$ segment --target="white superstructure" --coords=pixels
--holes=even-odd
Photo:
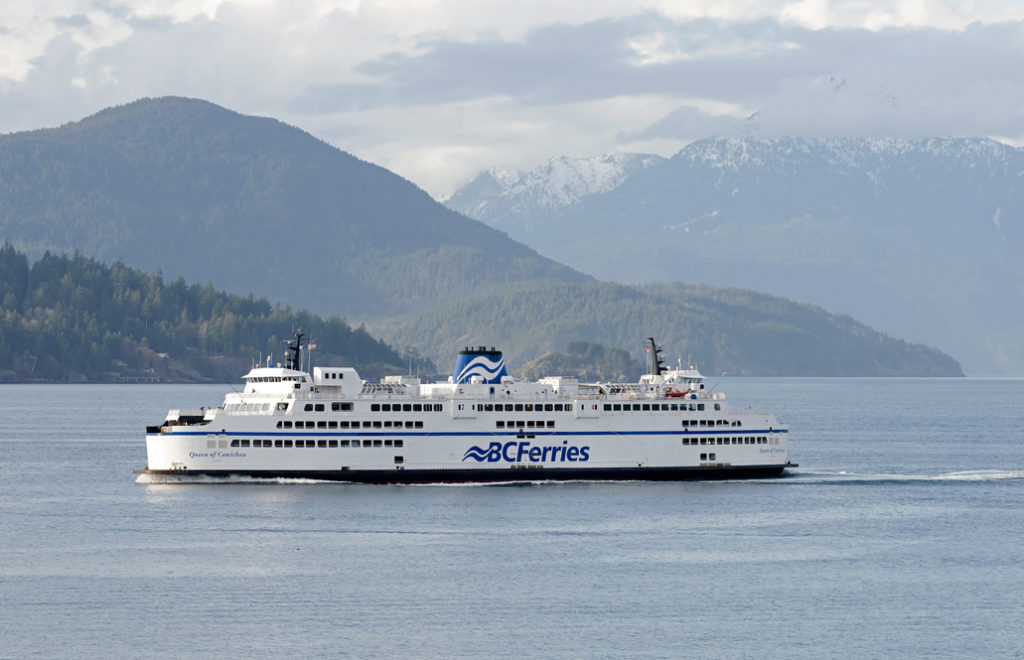
[[[462,350],[452,378],[443,383],[421,383],[418,378],[393,376],[376,383],[363,382],[353,368],[315,367],[311,374],[299,369],[302,333],[298,334],[287,365],[253,368],[244,378],[243,392],[227,394],[221,407],[197,411],[171,410],[162,425],[147,428],[147,467],[142,474],[286,477],[386,483],[600,479],[641,479],[736,478],[780,475],[787,466],[786,430],[769,411],[730,410],[722,393],[706,391],[703,377],[695,368],[667,370],[660,364],[658,347],[650,339],[651,371],[635,383],[579,383],[575,378],[555,377],[520,383],[507,376],[500,352],[482,348]]]

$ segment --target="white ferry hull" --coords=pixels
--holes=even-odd
[[[378,384],[365,383],[352,368],[315,368],[313,375],[290,368],[256,368],[246,375],[244,392],[227,394],[221,407],[197,412],[171,410],[162,425],[147,428],[147,467],[137,473],[185,479],[197,476],[306,479],[380,483],[512,482],[520,481],[729,479],[780,476],[788,466],[785,430],[769,411],[730,410],[723,394],[706,392],[697,370],[658,372],[634,384],[580,384],[572,378],[553,378],[521,384],[505,376],[499,352],[466,351],[450,383],[420,384],[418,379],[395,377]],[[461,378],[479,367],[494,379],[472,376],[468,383]]]
[[[778,476],[789,464],[786,457],[786,430],[773,425],[744,424],[721,431],[692,432],[683,430],[680,417],[669,414],[660,419],[660,428],[613,430],[634,421],[624,417],[582,420],[587,425],[610,429],[590,432],[582,430],[497,433],[481,430],[481,420],[444,420],[436,423],[437,428],[415,434],[376,432],[285,432],[264,430],[276,424],[273,416],[261,424],[248,420],[209,433],[190,427],[171,427],[167,432],[147,435],[148,466],[142,473],[167,475],[248,476],[256,478],[294,478],[381,483],[490,482],[564,480],[642,480],[727,479]],[[534,423],[581,425],[570,413],[567,419],[539,419]]]

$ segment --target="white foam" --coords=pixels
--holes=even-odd
[[[788,481],[797,480],[801,482],[816,481],[835,483],[844,482],[892,482],[896,481],[909,482],[960,481],[989,481],[1015,479],[1024,479],[1024,470],[991,470],[973,470],[934,474],[900,474],[880,473],[876,474],[841,471],[814,471],[810,470],[790,471]]]

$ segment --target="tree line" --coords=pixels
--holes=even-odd
[[[249,295],[245,297],[218,291],[211,285],[188,284],[181,278],[167,284],[160,273],[150,275],[117,262],[109,266],[78,254],[71,256],[47,253],[34,263],[7,241],[0,250],[0,381],[215,381],[236,379],[257,359],[283,361],[285,344],[299,328],[317,347],[314,360],[318,365],[354,365],[364,377],[403,372],[410,368],[432,372],[435,366],[412,350],[401,352],[370,335],[363,327],[353,328],[339,316],[325,318]]]

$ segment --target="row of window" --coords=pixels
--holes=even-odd
[[[742,426],[742,422],[739,420],[730,421],[726,420],[703,420],[686,419],[682,420],[682,427],[693,426],[710,427],[723,426],[738,427]]]
[[[555,428],[555,420],[526,420],[525,422],[521,420],[517,421],[509,420],[510,421],[498,420],[496,422],[496,428],[526,428]]]
[[[326,429],[391,428],[424,428],[424,422],[416,420],[404,421],[394,420],[360,421],[339,420],[311,421],[298,421],[282,420],[277,422],[276,428],[281,429]]]
[[[764,436],[750,436],[745,437],[691,438],[682,438],[682,445],[740,445],[763,444],[778,444],[778,439],[774,438],[770,439]]]
[[[602,410],[612,412],[648,412],[657,411],[666,412],[705,411],[705,403],[605,403]],[[479,412],[572,412],[573,406],[569,403],[517,403],[495,404],[488,403],[477,406]],[[370,407],[371,412],[443,412],[443,404],[397,403],[373,403]],[[354,405],[350,402],[331,402],[331,411],[352,411]],[[307,412],[326,412],[325,403],[306,403],[302,409]],[[231,404],[231,406],[267,406],[270,404]],[[717,411],[721,410],[721,403],[715,403],[712,408]]]
[[[539,403],[495,404],[487,403],[478,406],[479,410],[483,412],[540,412],[544,411],[549,412],[572,412],[573,408],[571,403],[549,403],[543,404]]]
[[[443,412],[443,404],[411,404],[407,403],[403,404],[396,403],[392,404],[384,403],[373,403],[371,406],[371,412]]]
[[[403,447],[404,443],[403,439],[366,439],[362,440],[334,439],[304,440],[278,439],[232,439],[229,447],[238,448],[268,448],[272,447],[281,448],[326,448],[349,447]],[[752,436],[748,437],[704,438],[682,438],[682,445],[727,445],[778,444],[778,439],[761,436]],[[226,448],[228,444],[226,440],[207,440],[207,447],[211,449],[219,448]],[[526,438],[533,438],[533,435],[527,435]],[[703,453],[700,458],[705,459]],[[715,460],[713,454],[711,460]]]
[[[352,411],[354,405],[350,402],[331,402],[331,409],[333,412],[346,411]],[[306,403],[304,406],[304,412],[325,412],[325,404],[321,403],[314,404],[312,403]]]
[[[233,439],[230,444],[231,447],[242,448],[254,447],[259,448],[268,448],[272,447],[281,448],[326,448],[349,447],[403,447],[404,441],[400,439],[346,440],[312,440],[252,439]],[[208,448],[217,448],[217,440],[208,440]]]
[[[228,413],[265,412],[269,413],[272,407],[272,403],[267,402],[263,403],[240,403],[226,404],[224,407],[224,411]]]
[[[699,411],[705,411],[705,403],[628,403],[622,404],[614,403],[606,403],[602,405],[604,411],[626,412],[635,411],[660,411],[664,412]],[[721,403],[715,403],[712,408],[717,411],[721,410]]]

